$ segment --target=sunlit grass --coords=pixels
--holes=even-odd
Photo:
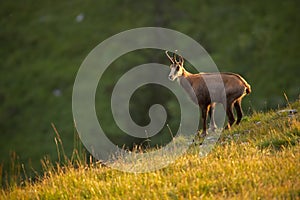
[[[1,191],[1,199],[131,199],[193,199],[206,198],[215,199],[221,198],[256,199],[260,198],[265,199],[281,198],[294,199],[300,199],[300,127],[299,114],[289,116],[280,114],[275,111],[267,113],[255,113],[242,122],[241,126],[234,128],[230,131],[223,132],[217,144],[207,156],[199,158],[199,146],[191,146],[186,153],[166,168],[147,173],[134,173],[122,172],[99,164],[89,164],[69,162],[64,166],[54,164],[47,159],[43,160],[44,176],[33,182],[25,181],[22,186],[14,185]],[[151,165],[158,165],[166,160],[162,156],[160,160],[156,158]],[[300,103],[296,102],[292,105],[294,109],[300,110]],[[121,161],[117,164],[122,165]]]

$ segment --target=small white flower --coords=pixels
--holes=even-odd
[[[83,15],[85,14],[81,13],[77,15],[76,18],[76,22],[78,22],[79,23],[83,21],[85,16]]]

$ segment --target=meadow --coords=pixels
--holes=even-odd
[[[8,170],[11,154],[16,153],[27,168],[27,172],[31,168],[37,169],[40,165],[39,160],[46,154],[54,160],[58,160],[55,146],[53,142],[54,133],[51,123],[55,125],[64,143],[65,151],[69,158],[72,154],[74,133],[74,120],[72,114],[72,91],[76,74],[81,64],[90,51],[102,41],[120,32],[140,27],[162,27],[172,29],[186,34],[201,44],[211,56],[220,71],[241,74],[251,85],[253,92],[243,102],[244,114],[250,114],[254,111],[264,111],[284,106],[285,102],[284,93],[294,102],[300,94],[299,85],[299,41],[300,29],[299,1],[264,1],[242,2],[230,1],[214,3],[206,0],[191,0],[185,1],[159,0],[146,2],[93,0],[67,2],[46,0],[37,4],[34,0],[24,2],[0,1],[0,66],[0,162]],[[135,66],[147,63],[158,63],[170,65],[163,50],[146,49],[132,52],[118,58],[109,68],[99,83],[95,100],[97,112],[106,131],[116,142],[129,144],[141,142],[122,133],[116,124],[109,109],[112,90],[119,77]],[[147,112],[153,103],[163,104],[170,116],[168,123],[178,127],[180,117],[175,100],[167,91],[162,91],[152,87],[137,91],[132,98],[131,106],[132,118],[138,124],[144,125],[149,123]]]
[[[224,131],[213,149],[208,155],[203,157],[199,157],[199,145],[191,145],[188,151],[181,157],[167,167],[153,172],[143,173],[131,173],[115,170],[98,163],[82,159],[80,149],[75,149],[72,158],[64,157],[62,143],[57,135],[59,153],[65,164],[59,164],[62,162],[53,162],[46,158],[41,161],[43,168],[43,175],[34,181],[27,179],[22,180],[17,176],[6,188],[1,190],[0,199],[200,199],[300,199],[300,180],[299,176],[300,166],[300,120],[299,113],[295,114],[288,112],[293,109],[300,111],[300,101],[297,101],[282,111],[275,110],[267,112],[258,112],[244,118],[241,125],[229,131]],[[163,158],[159,162],[165,162]]]
[[[154,199],[243,198],[289,198],[296,199],[300,197],[299,174],[299,115],[300,105],[299,101],[300,27],[299,1],[294,0],[280,1],[230,1],[213,2],[206,0],[191,0],[181,1],[163,0],[143,1],[91,0],[55,1],[45,0],[38,3],[34,0],[22,1],[0,1],[0,148],[0,199]],[[243,100],[244,116],[241,126],[223,132],[217,144],[206,157],[199,157],[199,145],[191,146],[187,153],[165,168],[147,173],[125,173],[110,168],[94,160],[85,150],[78,137],[72,113],[72,93],[75,78],[82,62],[93,48],[106,39],[123,31],[141,27],[162,27],[182,32],[200,43],[210,55],[221,72],[234,72],[242,75],[252,87],[253,92]],[[144,139],[135,138],[123,133],[114,121],[110,107],[113,88],[121,76],[135,66],[147,63],[170,64],[162,49],[141,49],[121,56],[112,63],[99,82],[95,102],[95,107],[99,121],[110,138],[117,144],[132,145],[141,143]],[[148,110],[153,103],[163,105],[168,114],[168,123],[172,130],[180,126],[180,114],[177,102],[171,92],[158,87],[146,86],[136,91],[129,102],[133,121],[140,125],[149,124]],[[155,138],[150,138],[154,146],[162,140],[168,142],[171,138],[168,127],[164,127],[163,131]],[[299,110],[295,115],[279,111],[283,108]],[[152,164],[155,166],[166,161],[163,157]],[[116,165],[123,166],[121,160]]]

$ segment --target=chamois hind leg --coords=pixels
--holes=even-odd
[[[237,119],[236,124],[238,125],[240,122],[243,116],[243,113],[241,105],[241,99],[237,100],[234,104],[234,106],[236,110],[237,115]]]
[[[213,131],[214,132],[217,128],[215,121],[214,115],[215,107],[216,104],[214,103],[213,102],[210,106],[209,113],[210,121],[210,125],[209,129]]]
[[[233,112],[233,103],[228,103],[226,107],[226,112],[228,119],[228,125],[224,128],[226,129],[230,129],[230,127],[234,124],[235,120]]]

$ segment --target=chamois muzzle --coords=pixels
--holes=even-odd
[[[174,76],[172,75],[170,75],[168,76],[169,80],[174,81]]]

